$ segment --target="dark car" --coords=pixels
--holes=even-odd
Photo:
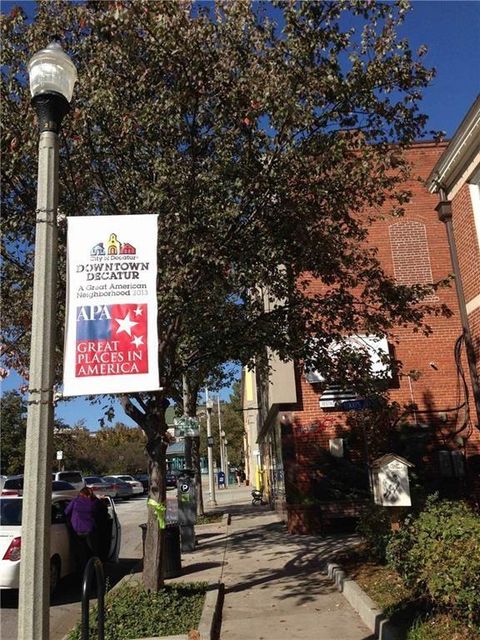
[[[175,469],[167,471],[166,476],[166,485],[167,489],[170,488],[177,488],[177,483],[179,475],[181,475],[182,471],[177,469]]]
[[[120,498],[126,500],[133,496],[133,490],[131,486],[127,483],[116,477],[112,476],[104,476],[103,479],[113,487],[111,488],[117,492],[115,498]]]
[[[144,490],[144,494],[147,494],[149,490],[149,476],[146,474],[137,474],[132,477],[143,484],[142,485]]]

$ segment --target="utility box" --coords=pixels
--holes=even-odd
[[[178,478],[177,485],[178,517],[178,524],[180,525],[181,545],[182,551],[195,551],[195,538],[194,525],[196,521],[196,512],[197,508],[196,501],[196,484],[194,471],[190,470],[184,469]]]
[[[395,454],[386,454],[373,462],[370,472],[375,504],[388,507],[398,507],[411,506],[411,502],[408,471],[408,467],[414,467],[414,465],[405,459]]]

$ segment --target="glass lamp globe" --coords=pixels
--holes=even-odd
[[[53,92],[63,95],[69,103],[71,101],[75,82],[77,79],[77,72],[75,67],[69,56],[64,52],[60,44],[56,42],[52,42],[46,48],[39,51],[32,57],[28,64],[28,69],[30,85],[30,90],[32,97],[45,93],[49,93]]]

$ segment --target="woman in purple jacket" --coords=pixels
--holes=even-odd
[[[80,490],[79,495],[70,502],[65,509],[65,513],[68,518],[74,534],[78,568],[82,571],[88,559],[92,555],[98,555],[99,543],[99,533],[97,523],[101,517],[105,507],[89,487],[85,487]]]

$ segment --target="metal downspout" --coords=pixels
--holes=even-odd
[[[448,200],[445,190],[440,187],[439,190],[440,201],[436,207],[439,220],[445,223],[452,265],[455,278],[455,283],[462,327],[466,350],[467,359],[469,368],[472,386],[477,417],[477,428],[480,429],[480,389],[475,351],[473,345],[466,306],[454,234],[452,220],[452,208],[451,201]]]

